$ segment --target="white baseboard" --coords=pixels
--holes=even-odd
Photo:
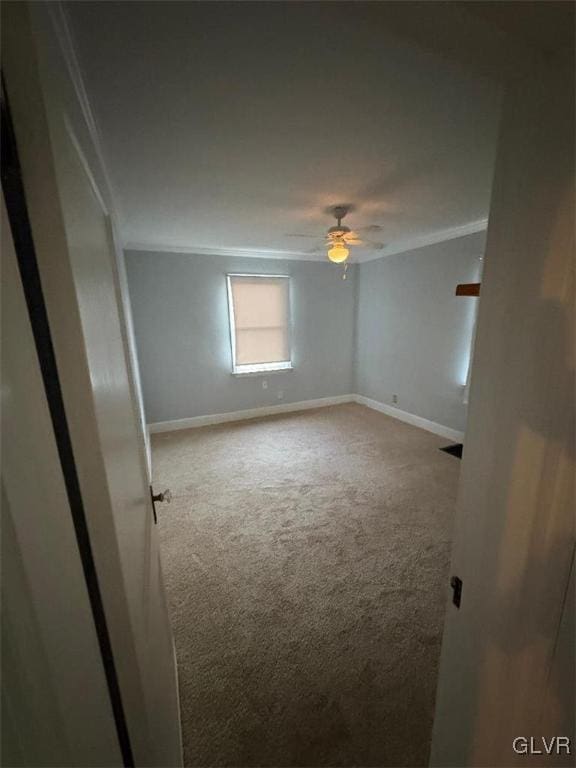
[[[237,411],[181,419],[154,423],[148,425],[150,433],[157,433],[194,428],[222,423],[251,419],[271,415],[305,410],[352,402],[356,396],[348,394],[291,403],[281,403],[273,405]]]
[[[247,420],[277,414],[301,411],[352,402],[363,405],[404,422],[423,429],[456,442],[463,442],[464,433],[375,400],[356,394],[350,394],[289,403],[285,403],[231,412],[214,414],[148,424],[150,433],[158,433],[195,428],[223,423]]]
[[[356,394],[352,396],[355,402],[368,407],[404,422],[423,429],[456,442],[463,442],[464,437],[464,433],[421,417],[361,395]]]

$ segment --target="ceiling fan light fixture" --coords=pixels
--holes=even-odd
[[[335,242],[332,246],[327,253],[329,260],[335,263],[341,263],[345,262],[349,255],[349,251],[342,242]]]

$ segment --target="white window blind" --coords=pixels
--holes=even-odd
[[[233,367],[233,373],[247,373],[291,368],[289,322],[289,278],[284,276],[228,275],[228,291]]]

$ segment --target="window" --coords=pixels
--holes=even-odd
[[[251,275],[232,275],[227,276],[233,373],[237,374],[292,369],[290,350],[289,317],[289,278],[285,276]]]

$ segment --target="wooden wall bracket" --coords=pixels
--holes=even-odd
[[[456,288],[456,296],[473,296],[478,297],[480,294],[480,283],[471,283],[467,284],[458,284]]]

